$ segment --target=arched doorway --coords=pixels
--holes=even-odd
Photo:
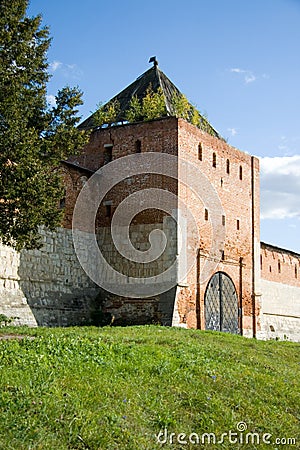
[[[234,284],[229,276],[222,272],[216,272],[211,278],[206,289],[204,302],[205,304],[205,327],[207,330],[220,331],[236,334],[240,334],[238,299],[236,290]]]

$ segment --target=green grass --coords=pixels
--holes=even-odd
[[[5,327],[0,330],[1,334],[16,333],[25,335],[24,339],[0,340],[0,450],[37,449],[61,450],[66,449],[110,449],[151,450],[163,448],[184,449],[204,448],[213,449],[251,449],[300,448],[299,423],[300,415],[299,344],[273,341],[265,342],[224,334],[151,326],[122,328],[116,327],[95,328],[91,327],[60,329],[37,329]],[[237,433],[241,443],[231,443],[226,436],[223,443],[201,443],[202,433],[215,433],[218,441],[225,432],[236,432],[238,422],[245,422],[248,431]],[[271,433],[270,444],[245,442],[247,432],[258,434],[261,441],[264,433]],[[190,433],[198,433],[200,444],[178,443],[178,433],[186,433],[186,438],[179,436],[179,440],[188,440]],[[156,435],[165,428],[173,443],[161,444],[157,442]],[[275,445],[275,438],[296,438],[296,445]]]

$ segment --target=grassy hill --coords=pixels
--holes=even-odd
[[[163,448],[182,449],[251,449],[300,448],[299,420],[300,396],[300,346],[294,343],[273,341],[263,342],[225,334],[151,326],[121,328],[97,328],[37,329],[4,327],[0,331],[0,432],[0,448],[5,450],[34,449],[62,450],[67,449],[110,449],[151,450]],[[18,334],[20,337],[9,338],[8,334]]]

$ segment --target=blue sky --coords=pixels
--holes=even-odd
[[[83,92],[84,104],[79,113],[85,118],[97,108],[99,102],[108,100],[149,68],[148,58],[156,54],[161,69],[198,108],[201,112],[206,113],[210,122],[231,145],[261,158],[261,239],[272,244],[300,252],[300,88],[300,0],[189,0],[185,2],[174,0],[153,0],[149,3],[133,0],[111,2],[99,0],[30,0],[29,15],[43,14],[44,24],[49,26],[53,40],[48,56],[52,78],[49,84],[49,100],[61,87],[78,85]]]

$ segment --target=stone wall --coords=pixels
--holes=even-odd
[[[300,341],[300,287],[292,286],[278,282],[261,279],[262,302],[261,319],[261,330],[258,335],[258,338],[265,339],[274,339]]]
[[[99,289],[87,276],[82,269],[77,259],[73,246],[71,230],[60,228],[54,233],[41,230],[43,242],[43,247],[39,250],[22,251],[18,253],[9,247],[0,245],[0,313],[4,314],[9,317],[19,317],[15,320],[15,324],[25,324],[31,326],[60,326],[77,325],[89,322],[91,314],[96,307],[95,302]]]
[[[160,257],[148,263],[137,263],[132,260],[126,237],[126,230],[118,229],[119,237],[122,242],[120,250],[127,258],[121,255],[117,250],[112,239],[110,227],[103,227],[98,230],[98,236],[99,248],[109,265],[119,273],[126,275],[125,286],[120,281],[117,289],[123,291],[123,296],[114,294],[115,290],[114,278],[109,269],[101,272],[102,280],[107,284],[107,289],[101,289],[99,299],[103,312],[114,316],[114,323],[123,325],[159,323],[171,327],[176,293],[176,275],[177,231],[175,221],[169,216],[165,216],[162,223],[146,224],[138,224],[130,226],[130,237],[133,248],[145,252],[150,248],[149,235],[152,230],[162,230],[166,237],[167,244]],[[163,282],[169,282],[174,286],[165,292],[149,296],[142,295],[143,291],[147,292],[148,283],[150,279],[152,284],[157,286],[158,276],[164,273],[175,262],[174,270],[168,275],[163,276]],[[140,288],[140,296],[126,296],[127,289],[139,279],[145,279]]]
[[[90,280],[80,265],[73,246],[72,230],[61,228],[54,233],[41,230],[43,246],[40,250],[23,251],[19,253],[9,247],[0,245],[0,313],[10,317],[18,317],[13,323],[31,326],[63,326],[87,324],[97,317],[100,309],[114,316],[116,324],[130,324],[159,323],[171,326],[176,289],[170,289],[162,295],[154,295],[149,298],[132,298],[117,296],[100,288]],[[112,240],[110,227],[99,228],[97,238],[99,247],[109,264],[116,270],[127,275],[130,284],[130,277],[154,277],[165,271],[176,259],[176,229],[174,220],[170,216],[165,216],[162,223],[133,225],[130,230],[131,242],[135,248],[144,251],[150,247],[148,239],[152,229],[161,229],[167,236],[167,245],[160,258],[148,264],[135,263],[122,257],[116,249]],[[101,273],[102,281],[110,282],[113,289],[113,279],[104,269]],[[86,253],[86,259],[93,265],[90,248]],[[128,251],[124,234],[124,246],[121,250]]]
[[[262,242],[260,255],[262,307],[260,318],[261,324],[261,331],[258,337],[265,339],[286,339],[296,341],[300,341],[300,276],[299,272],[300,266],[300,255],[294,252],[287,250],[268,244]]]
[[[90,141],[79,156],[72,158],[62,168],[66,189],[64,226],[55,233],[42,232],[44,245],[42,249],[18,253],[7,247],[0,245],[0,313],[21,318],[15,322],[31,325],[59,326],[87,323],[98,309],[115,316],[115,323],[155,323],[205,329],[205,294],[209,279],[200,280],[201,270],[209,260],[217,261],[212,274],[218,271],[226,273],[232,280],[237,293],[242,319],[240,324],[244,335],[266,338],[296,339],[299,324],[300,284],[300,255],[262,243],[259,257],[259,165],[257,159],[228,145],[225,141],[209,135],[181,119],[167,118],[144,123],[130,124],[98,130],[92,133]],[[128,277],[128,283],[134,283],[134,277],[156,277],[164,271],[176,260],[178,265],[174,287],[161,294],[135,298],[115,294],[109,288],[101,289],[92,282],[81,267],[74,251],[71,228],[74,204],[80,191],[90,176],[105,163],[107,148],[112,160],[137,152],[136,142],[141,153],[148,152],[166,153],[179,156],[181,160],[188,161],[207,177],[209,189],[200,191],[200,198],[182,183],[182,169],[178,167],[178,179],[147,173],[127,178],[113,189],[99,207],[97,221],[99,246],[107,260],[115,269]],[[179,201],[183,202],[196,219],[197,227],[200,231],[200,238],[186,232],[185,251],[179,252],[179,230],[167,215],[153,208],[136,215],[130,227],[130,239],[135,249],[143,252],[149,249],[148,238],[152,229],[162,229],[168,236],[168,247],[161,257],[150,263],[133,263],[131,258],[121,258],[110,236],[112,217],[121,201],[129,195],[150,187],[163,189],[175,194],[174,210],[179,209]],[[223,208],[215,219],[218,223],[218,232],[213,237],[211,219],[215,210],[214,200],[209,196],[213,189]],[[186,252],[193,255],[194,264],[184,279],[178,278]],[[113,288],[114,278],[104,271],[101,275]],[[211,251],[212,240],[221,241],[224,233],[224,244]],[[82,248],[87,248],[85,258],[94,264],[87,246]],[[124,241],[124,250],[129,248]]]

